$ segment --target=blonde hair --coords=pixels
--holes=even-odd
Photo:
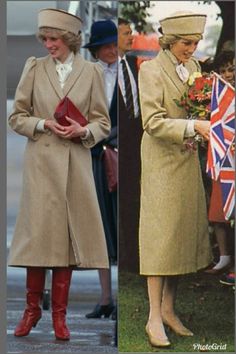
[[[81,35],[80,33],[77,35],[71,32],[69,32],[65,30],[58,29],[47,27],[44,27],[40,28],[36,36],[40,42],[44,42],[43,41],[46,35],[49,35],[53,37],[62,39],[65,44],[75,54],[79,51],[81,44]]]
[[[201,34],[185,35],[178,35],[164,34],[163,36],[159,38],[159,43],[163,50],[164,49],[170,49],[170,45],[176,43],[178,40],[183,39],[194,41],[198,41],[203,38]]]

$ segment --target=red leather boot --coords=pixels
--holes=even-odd
[[[72,269],[68,267],[69,268],[54,268],[52,272],[52,312],[53,326],[55,333],[55,338],[62,340],[70,340],[70,333],[68,328],[66,324],[66,312],[68,301],[69,291],[72,273]]]
[[[37,267],[30,267],[25,271],[27,271],[26,278],[26,308],[23,316],[16,328],[14,334],[16,336],[27,336],[30,332],[32,328],[36,326],[41,317],[41,311],[40,304],[42,297],[44,288],[45,280],[45,268]]]

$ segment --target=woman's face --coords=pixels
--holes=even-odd
[[[116,62],[118,57],[118,53],[117,44],[115,43],[108,43],[110,44],[105,44],[100,47],[99,48],[96,53],[97,54],[97,58],[104,62],[108,64],[112,64]]]
[[[197,47],[199,41],[197,39],[196,41],[185,39],[179,39],[179,40],[175,42],[176,43],[170,45],[170,50],[175,56],[179,62],[180,63],[184,63],[188,61],[193,54]]]
[[[49,34],[46,34],[42,39],[43,44],[53,58],[53,59],[57,59],[63,63],[69,55],[70,51],[69,47],[65,44],[61,38],[56,37]]]

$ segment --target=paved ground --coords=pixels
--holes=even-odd
[[[50,310],[44,310],[42,318],[35,329],[26,337],[18,338],[13,335],[15,327],[22,314],[25,304],[24,285],[25,281],[24,270],[19,269],[9,268],[8,275],[8,287],[7,316],[8,320],[7,335],[8,353],[59,353],[117,353],[117,349],[114,345],[115,335],[115,321],[106,318],[91,320],[85,318],[85,314],[91,310],[96,303],[99,297],[99,285],[96,271],[78,271],[73,274],[67,318],[67,322],[71,332],[71,340],[67,342],[60,341],[55,339],[51,323],[51,315]],[[113,267],[112,271],[113,279],[113,287],[115,290],[117,277],[117,267]]]

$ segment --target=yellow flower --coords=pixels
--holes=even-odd
[[[191,75],[190,76],[188,80],[188,85],[191,86],[192,86],[196,78],[201,77],[202,77],[202,74],[199,72],[195,72]]]
[[[205,117],[206,113],[207,112],[203,111],[199,113],[199,117]]]

